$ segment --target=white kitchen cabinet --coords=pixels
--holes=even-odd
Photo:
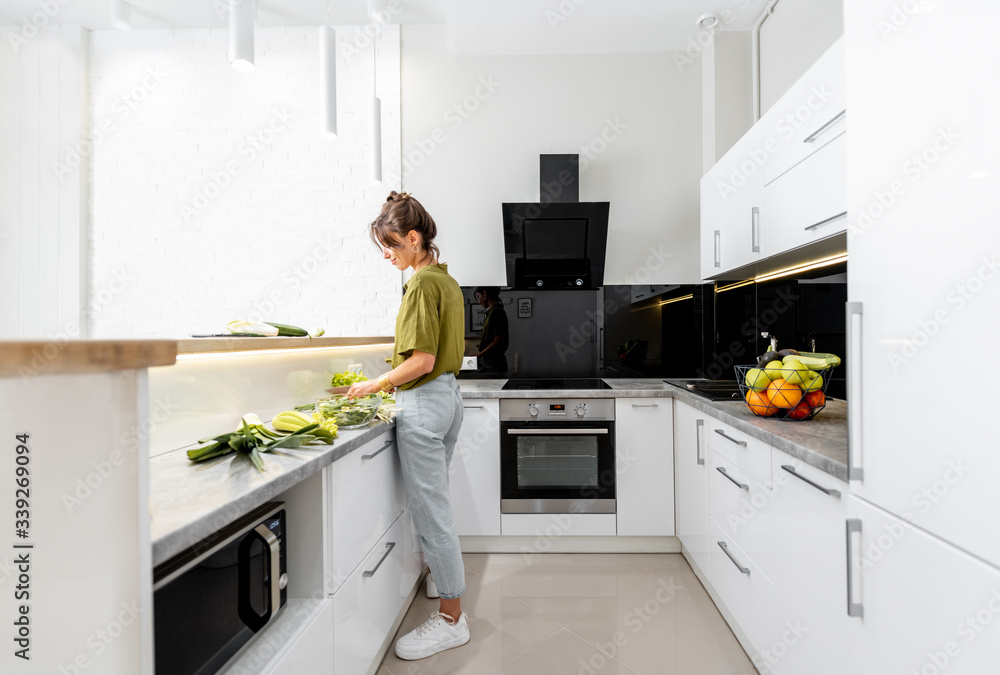
[[[769,501],[749,512],[752,519],[759,513],[765,523],[770,544],[769,573],[775,587],[774,599],[770,610],[773,635],[766,642],[771,646],[765,659],[774,675],[797,675],[801,673],[820,675],[840,675],[851,671],[847,666],[844,646],[849,627],[846,612],[845,535],[848,489],[847,484],[780,451],[773,450],[774,488]]]
[[[334,618],[333,601],[329,599],[318,600],[301,601],[294,607],[288,607],[285,611],[298,612],[305,611],[312,606],[316,606],[302,627],[291,637],[284,635],[274,641],[279,644],[278,652],[265,669],[261,671],[261,675],[299,675],[303,673],[333,673],[334,663],[334,651],[330,641],[334,631]],[[244,672],[253,667],[253,660],[248,660],[246,664],[241,662],[231,671],[232,675]],[[265,647],[255,647],[256,652],[264,652]]]
[[[804,161],[763,188],[763,201],[767,216],[767,244],[764,249],[767,256],[784,252],[845,231],[847,222],[847,197],[846,134],[842,134]]]
[[[937,2],[928,13],[906,13],[892,0],[848,0],[845,4],[850,132],[847,139],[849,226],[848,298],[853,312],[848,322],[848,411],[853,493],[996,565],[1000,565],[1000,538],[984,531],[984,519],[1000,512],[998,430],[993,425],[996,397],[988,362],[977,358],[1000,332],[1000,231],[998,227],[1000,163],[1000,89],[984,85],[982,73],[1000,72],[1000,53],[993,44],[994,28],[1000,20],[1000,3],[979,4],[971,21],[966,3]],[[914,616],[933,616],[929,603]]]
[[[723,239],[725,254],[722,261],[724,270],[731,270],[749,265],[762,257],[762,248],[764,221],[763,204],[763,167],[766,163],[766,151],[763,146],[762,126],[755,125],[727,152],[722,161],[724,166],[723,186],[725,186]]]
[[[335,665],[333,672],[337,675],[364,675],[369,670],[412,587],[402,588],[398,580],[403,576],[404,538],[404,522],[400,517],[364,558],[358,567],[333,596],[334,614],[333,643]]]
[[[845,39],[841,38],[831,46],[789,90],[766,112],[757,124],[760,128],[768,157],[764,165],[763,182],[767,185],[842,134],[847,127],[847,90],[845,80]],[[885,73],[873,70],[871,74],[884,80]]]
[[[674,400],[674,450],[676,513],[676,533],[681,542],[703,574],[707,575],[709,570],[709,493],[706,433],[709,416],[691,406]]]
[[[674,525],[672,405],[669,398],[620,398],[615,400],[616,488],[617,532],[618,536],[667,536],[675,534]]]
[[[770,486],[772,481],[771,468],[771,448],[769,444],[716,419],[712,419],[710,423],[711,430],[706,434],[708,448],[733,463],[752,477],[766,486]]]
[[[841,672],[860,673],[946,673],[950,675],[979,675],[996,672],[1000,657],[1000,642],[997,638],[1000,615],[1000,570],[861,499],[851,496],[848,505],[851,526],[861,531],[851,535],[850,547],[853,599],[857,616],[849,620],[849,665]],[[846,613],[848,602],[845,594],[841,611]]]
[[[395,441],[395,431],[389,431],[336,461],[324,470],[324,503],[328,518],[326,524],[327,558],[329,567],[326,576],[326,591],[333,594],[351,574],[371,548],[404,511],[404,497],[401,472]]]
[[[463,403],[463,423],[449,469],[450,498],[459,535],[500,535],[500,431],[498,399],[465,399]]]
[[[773,509],[767,508],[774,495],[773,491],[734,463],[713,450],[709,452],[709,494],[710,516],[741,549],[753,559],[755,563],[770,580],[773,575],[772,559],[774,552],[774,538],[776,530],[773,520]]]
[[[700,182],[700,265],[702,279],[710,279],[723,271],[722,263],[723,249],[722,232],[724,225],[724,200],[719,188],[723,181],[725,167],[720,159],[702,178]]]

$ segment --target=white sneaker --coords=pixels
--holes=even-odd
[[[428,620],[414,630],[398,639],[395,645],[395,653],[402,660],[414,660],[426,658],[446,650],[466,644],[470,639],[470,634],[467,622],[467,616],[463,611],[457,621],[452,622],[451,618],[441,612],[434,612]]]
[[[429,573],[426,578],[426,585],[425,592],[427,598],[435,599],[440,597],[438,590],[432,577]]]

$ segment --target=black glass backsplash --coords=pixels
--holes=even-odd
[[[778,336],[779,348],[835,353],[845,361],[836,371],[826,393],[840,399],[846,394],[845,315],[846,289],[846,262],[838,265],[769,281],[722,282],[679,286],[608,286],[596,291],[499,291],[511,330],[508,352],[509,377],[557,376],[562,377],[649,377],[735,379],[733,365],[751,364],[770,347],[762,332]],[[472,311],[478,308],[471,288],[462,288],[468,301],[466,354],[475,354],[479,340]],[[475,378],[478,374],[465,371],[461,378]]]

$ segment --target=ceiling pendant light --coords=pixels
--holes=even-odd
[[[240,72],[254,72],[254,0],[229,0],[230,6],[230,58],[232,66]]]
[[[116,28],[122,30],[131,30],[131,6],[124,0],[111,0],[110,21],[111,25]]]
[[[336,61],[336,33],[334,29],[329,23],[329,1],[328,3],[328,25],[319,27],[320,59],[321,100],[321,133],[324,138],[332,140],[337,138],[337,112]]]
[[[378,185],[382,183],[382,156],[381,133],[381,102],[377,95],[377,48],[379,33],[376,23],[374,34],[373,57],[373,94],[370,105],[370,170],[372,184]]]

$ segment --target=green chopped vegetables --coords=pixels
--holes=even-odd
[[[335,420],[339,427],[347,429],[360,427],[370,422],[375,416],[382,404],[382,398],[381,394],[376,393],[352,398],[345,395],[339,395],[321,400],[317,403],[314,418],[319,421],[328,420]]]
[[[334,387],[350,386],[361,381],[367,381],[368,378],[361,372],[346,371],[344,372],[335,374],[332,379],[331,384]]]

